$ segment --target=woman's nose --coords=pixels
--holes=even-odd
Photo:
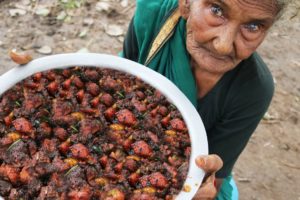
[[[218,31],[217,36],[214,38],[213,43],[214,51],[215,49],[216,53],[222,56],[224,56],[232,54],[234,50],[234,44],[236,36],[237,35],[234,27],[225,26],[222,30]]]

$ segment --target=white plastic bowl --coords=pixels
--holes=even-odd
[[[1,95],[17,83],[37,72],[43,71],[56,68],[65,68],[73,66],[90,66],[108,68],[119,70],[139,77],[147,83],[161,91],[180,111],[188,128],[191,140],[191,145],[192,149],[191,153],[189,169],[186,181],[184,183],[190,190],[189,192],[183,191],[180,192],[176,199],[179,200],[188,200],[193,198],[202,182],[205,173],[195,165],[195,158],[199,155],[208,155],[208,146],[205,128],[199,115],[195,108],[181,91],[169,80],[160,74],[142,65],[123,58],[104,54],[84,53],[72,53],[70,54],[61,54],[44,57],[34,60],[26,65],[16,67],[7,72],[0,77],[0,95]]]

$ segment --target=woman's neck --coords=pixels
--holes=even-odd
[[[201,68],[197,66],[195,62],[191,61],[191,64],[193,72],[196,82],[198,90],[197,92],[198,94],[198,98],[203,98],[207,93],[213,89],[213,88],[221,78],[224,75],[222,74],[214,74],[202,69]]]

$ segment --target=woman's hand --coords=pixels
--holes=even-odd
[[[211,155],[203,156],[198,156],[196,159],[196,163],[198,167],[204,170],[206,174],[202,183],[197,193],[193,199],[196,200],[209,200],[214,199],[217,195],[219,187],[223,181],[219,179],[217,181],[214,174],[223,167],[223,162],[220,157],[214,154]]]

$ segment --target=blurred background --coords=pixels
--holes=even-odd
[[[234,169],[234,174],[240,193],[240,200],[300,200],[300,121],[300,32],[300,1],[296,0],[294,4],[289,7],[281,20],[277,22],[258,51],[262,56],[273,74],[276,87],[275,95],[270,108],[254,134]],[[85,52],[104,53],[116,55],[122,49],[122,45],[130,19],[134,16],[135,0],[0,0],[0,75],[16,65],[9,59],[8,50],[15,49],[28,52],[35,58],[58,53],[79,52]]]

